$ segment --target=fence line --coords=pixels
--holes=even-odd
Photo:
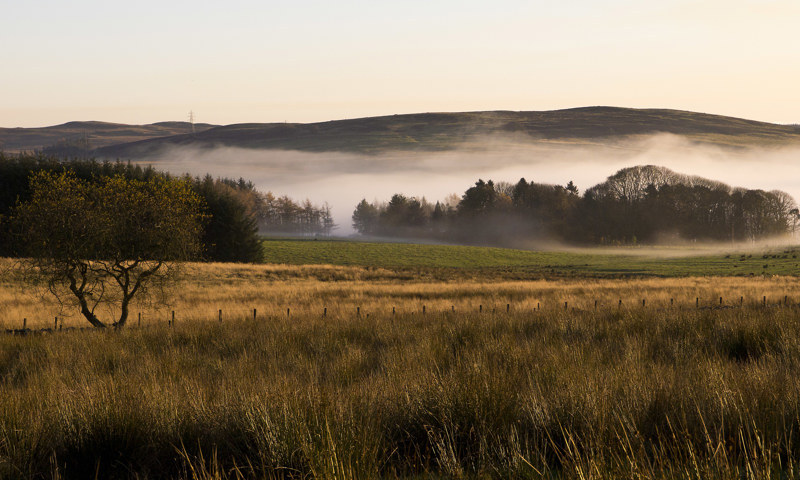
[[[800,307],[800,303],[792,303],[788,294],[778,298],[777,303],[768,303],[768,297],[762,295],[760,305],[757,301],[745,305],[745,296],[741,295],[736,303],[726,304],[722,296],[718,297],[718,302],[713,301],[703,304],[699,297],[695,297],[694,310],[724,310],[738,308],[756,308],[761,309],[779,307]],[[21,329],[6,329],[5,334],[22,334],[91,329],[93,327],[72,327],[64,328],[63,320],[56,316],[53,323],[53,327],[34,330],[28,327],[28,317],[24,317],[21,322]],[[684,306],[670,297],[668,305],[649,302],[647,298],[641,298],[641,307],[635,307],[636,302],[624,302],[629,305],[635,305],[628,310],[684,311]],[[429,310],[427,305],[421,305],[421,311],[411,309],[403,313],[410,315],[417,313],[424,315],[432,314],[451,315],[456,314],[456,306],[451,304],[449,308],[434,312]],[[579,308],[580,302],[573,303],[571,309],[569,301],[563,301],[563,312],[582,312],[592,309],[592,301],[588,299],[586,308]],[[483,304],[479,304],[476,309],[462,310],[458,313],[462,315],[478,312],[481,316],[485,313],[497,314],[497,308],[485,309]],[[533,314],[542,311],[542,301],[537,301],[535,308],[513,308],[513,314]],[[595,298],[593,302],[593,308],[595,312],[612,309],[612,305],[606,304]],[[252,312],[252,321],[268,320],[274,317],[268,315],[259,317],[257,308],[253,307]],[[172,310],[166,321],[168,327],[174,327],[176,323],[176,311]],[[355,317],[362,318],[362,306],[356,306],[354,311]],[[142,328],[142,313],[138,311],[136,325]],[[327,305],[321,311],[321,318],[329,318]],[[512,313],[512,303],[508,302],[504,313],[508,315]],[[400,311],[397,306],[391,306],[391,316],[397,315]],[[292,307],[286,307],[286,318],[292,318]],[[223,309],[218,309],[218,320],[221,324],[223,320]],[[623,306],[623,299],[619,298],[615,309],[620,310]],[[557,311],[558,302],[551,301],[551,311]],[[346,316],[346,312],[340,310],[340,316]],[[377,311],[371,313],[379,315],[384,312]],[[371,315],[367,312],[366,317]]]

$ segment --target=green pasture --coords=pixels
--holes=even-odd
[[[586,249],[567,251],[534,251],[486,247],[402,243],[384,243],[341,240],[267,239],[263,241],[266,263],[300,265],[323,264],[399,269],[444,269],[501,273],[505,276],[542,277],[598,277],[607,278],[631,276],[681,277],[686,276],[719,276],[800,275],[800,250],[793,248],[753,248],[748,250],[732,247],[730,251],[695,248],[651,249],[646,248]]]

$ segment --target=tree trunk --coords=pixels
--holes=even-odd
[[[106,326],[103,322],[99,320],[89,308],[84,296],[78,292],[73,291],[78,298],[82,315],[95,327],[100,328],[106,328]]]
[[[114,327],[119,328],[124,327],[127,321],[129,314],[129,303],[132,296],[124,295],[121,304],[121,310],[119,319],[114,325]]]

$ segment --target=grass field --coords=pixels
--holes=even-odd
[[[267,251],[315,264],[335,253],[354,265],[267,265],[188,264],[167,307],[134,306],[132,326],[122,331],[67,331],[38,335],[0,335],[0,478],[272,479],[277,478],[354,479],[360,478],[705,479],[797,479],[800,445],[800,284],[794,276],[765,275],[660,278],[643,267],[656,260],[638,254],[625,257],[640,272],[629,276],[621,269],[589,279],[566,265],[614,265],[614,255],[563,254],[391,244],[267,241]],[[23,316],[31,328],[49,327],[58,314],[66,327],[85,325],[20,281],[11,263],[5,261],[0,283],[0,327],[19,328]],[[550,263],[569,273],[553,275],[535,261],[546,257]],[[687,271],[697,259],[665,258]],[[740,259],[717,254],[707,257],[721,265]],[[790,264],[793,253],[787,252],[769,261]],[[379,253],[395,255],[393,267]]]
[[[588,277],[611,278],[629,276],[652,276],[663,277],[708,276],[800,275],[799,252],[792,247],[726,247],[626,248],[595,250],[588,249],[569,251],[534,251],[480,247],[400,243],[376,243],[339,240],[303,240],[269,239],[264,242],[266,263],[295,265],[319,265],[323,264],[401,269],[422,269],[430,271],[441,269],[476,271],[483,275],[497,274],[504,277],[527,278]]]

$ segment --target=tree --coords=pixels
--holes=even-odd
[[[30,177],[31,198],[13,209],[11,223],[17,242],[17,250],[28,270],[43,278],[48,288],[63,303],[74,303],[89,323],[96,327],[121,327],[126,324],[132,299],[153,299],[152,293],[161,291],[182,261],[197,258],[200,253],[203,216],[200,212],[201,200],[188,181],[157,177],[147,180],[134,180],[120,175],[92,180],[79,179],[70,171],[60,173],[40,171]],[[118,309],[116,321],[101,320],[100,306],[108,307],[109,317]]]
[[[257,199],[256,195],[243,195],[242,190],[237,190],[239,186],[232,186],[223,181],[215,180],[208,175],[201,180],[195,180],[194,190],[204,199],[203,211],[209,216],[203,232],[202,241],[205,249],[203,253],[206,258],[224,262],[260,262],[263,258],[263,251],[256,221],[255,214],[248,211],[247,201]]]
[[[353,227],[358,232],[363,235],[370,235],[375,233],[378,227],[379,213],[378,209],[373,205],[367,202],[366,199],[363,199],[356,207],[352,215]]]

